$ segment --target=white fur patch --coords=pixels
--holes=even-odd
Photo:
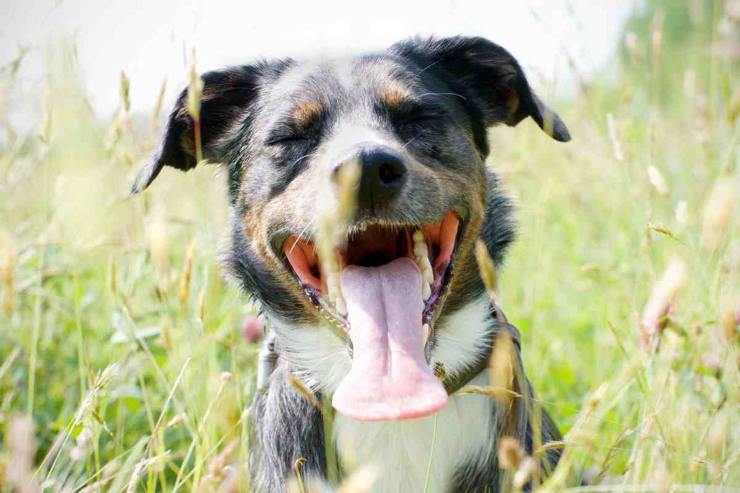
[[[445,323],[436,328],[436,344],[431,356],[432,366],[437,362],[442,363],[448,375],[456,375],[470,368],[490,342],[490,336],[487,335],[490,327],[490,303],[488,297],[484,295],[460,309],[448,317]]]
[[[429,492],[444,491],[457,467],[467,462],[492,460],[492,454],[495,449],[496,417],[493,403],[489,397],[471,395],[452,395],[449,400],[448,405],[434,416],[410,420],[371,423],[356,421],[340,415],[336,415],[334,435],[343,464],[350,470],[355,466],[371,466],[379,473],[373,492],[414,492],[423,490],[426,478],[436,419],[436,437],[429,480]],[[281,354],[298,369],[299,378],[314,389],[332,393],[351,368],[351,360],[345,343],[329,327],[308,325],[294,326],[273,323],[279,339]],[[481,297],[448,317],[436,330],[437,342],[431,357],[432,364],[441,362],[448,374],[456,374],[470,367],[488,342],[486,338],[490,315],[488,298]],[[479,385],[488,385],[487,374],[482,373],[469,383]]]
[[[284,325],[274,320],[272,326],[278,336],[280,354],[287,359],[295,369],[296,377],[314,390],[333,393],[351,368],[351,360],[346,343],[339,338],[330,328],[322,325]]]
[[[299,375],[305,383],[315,390],[322,390],[332,394],[351,367],[351,360],[346,344],[328,327],[321,325],[289,325],[273,319],[272,326],[279,338],[281,354],[298,369]],[[486,296],[482,296],[451,315],[436,330],[436,343],[431,356],[432,367],[438,362],[443,364],[446,372],[452,376],[467,369],[475,363],[477,357],[489,342],[486,338],[490,315],[489,302]]]
[[[457,467],[469,462],[479,463],[492,460],[495,447],[496,416],[492,399],[477,395],[452,395],[445,408],[432,416],[412,420],[381,422],[361,422],[339,415],[334,418],[334,435],[343,465],[350,471],[359,466],[369,466],[378,474],[372,492],[397,493],[423,492],[429,471],[428,492],[448,491]],[[487,375],[483,372],[470,383],[478,385],[487,385]],[[430,454],[433,459],[429,467]]]

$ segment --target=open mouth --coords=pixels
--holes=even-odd
[[[289,264],[313,303],[341,326],[352,342],[352,368],[334,393],[333,406],[345,415],[362,420],[382,420],[420,417],[433,413],[446,404],[447,395],[440,381],[434,376],[427,362],[426,349],[431,333],[431,325],[448,287],[457,241],[460,221],[454,213],[448,211],[439,222],[409,227],[372,225],[363,230],[350,233],[343,244],[336,249],[336,262],[321,262],[314,243],[291,235],[282,246]]]

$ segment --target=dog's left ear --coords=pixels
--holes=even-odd
[[[251,104],[256,96],[260,71],[258,67],[245,65],[202,74],[203,89],[200,101],[200,115],[199,119],[202,155],[204,159],[219,162],[223,154],[224,138],[232,128],[245,121]],[[196,166],[195,133],[195,123],[188,109],[188,89],[181,92],[169,117],[159,151],[150,163],[140,171],[132,188],[132,193],[137,193],[147,188],[165,166],[169,166],[186,171]]]
[[[545,105],[531,89],[521,68],[515,58],[507,51],[499,45],[480,37],[458,37],[438,39],[414,39],[400,42],[391,47],[391,51],[399,55],[412,59],[424,70],[441,70],[462,92],[468,103],[472,105],[481,113],[486,126],[502,123],[513,126],[529,116],[549,135],[556,140],[566,142],[571,139],[567,128],[559,116]]]

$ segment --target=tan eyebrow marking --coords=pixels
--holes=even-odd
[[[302,101],[297,104],[291,115],[294,122],[300,127],[307,127],[319,117],[323,111],[323,105],[315,101]]]
[[[391,83],[388,87],[384,88],[379,95],[380,100],[387,108],[392,109],[400,107],[411,99],[410,93],[406,87],[398,83]]]

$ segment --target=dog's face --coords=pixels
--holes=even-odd
[[[420,416],[438,409],[447,397],[426,365],[435,339],[435,323],[481,293],[482,287],[471,249],[476,239],[482,238],[497,261],[512,236],[508,202],[495,190],[495,179],[483,164],[488,152],[486,128],[497,123],[514,125],[529,115],[555,140],[569,140],[565,125],[533,94],[517,62],[502,48],[479,37],[400,42],[384,52],[351,58],[300,63],[288,60],[234,68],[205,74],[198,132],[205,158],[228,165],[233,221],[229,268],[274,318],[323,329],[321,319],[348,333],[347,350],[353,360],[351,372],[335,392],[335,407],[362,420]],[[172,114],[159,156],[140,176],[135,189],[147,187],[165,164],[185,170],[195,166],[196,126],[187,110],[187,94],[183,92]],[[347,169],[355,170],[353,214],[332,239],[333,259],[320,258],[316,244],[326,220],[340,207],[341,175]],[[390,377],[390,366],[403,369],[404,377]]]

